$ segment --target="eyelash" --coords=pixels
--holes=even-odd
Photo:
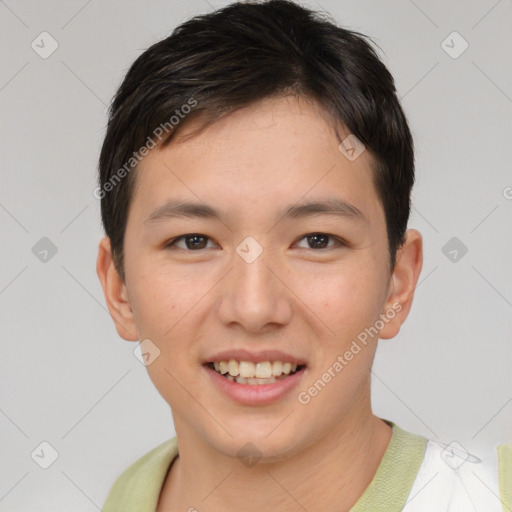
[[[349,244],[342,239],[336,236],[327,233],[317,232],[313,232],[304,235],[297,240],[297,242],[312,236],[317,236],[326,237],[330,239],[335,241],[339,247],[347,247]],[[169,249],[174,246],[176,246],[176,243],[189,237],[201,237],[211,241],[211,238],[205,235],[198,233],[189,233],[175,238],[170,240],[165,244],[164,248]],[[308,248],[316,251],[327,250],[335,248],[335,246],[327,246],[329,247],[315,248]],[[182,250],[188,252],[198,252],[204,249],[204,248],[193,250],[195,249],[185,249],[178,247],[177,250]]]

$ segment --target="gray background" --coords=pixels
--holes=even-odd
[[[5,1],[0,1],[1,66],[0,85],[0,127],[1,159],[0,219],[3,244],[0,274],[1,343],[0,430],[0,511],[94,511],[100,508],[115,477],[137,458],[174,434],[170,411],[133,353],[136,344],[119,339],[107,310],[94,266],[101,232],[99,202],[93,196],[97,159],[106,122],[106,107],[130,64],[142,51],[188,17],[228,3],[223,1]],[[456,440],[470,451],[512,440],[512,268],[512,186],[510,141],[512,133],[512,32],[512,4],[510,0],[454,1],[320,1],[339,23],[372,36],[384,52],[383,58],[394,75],[416,141],[418,177],[410,226],[421,230],[425,241],[425,260],[413,310],[397,339],[381,341],[374,369],[373,395],[375,412],[406,429],[446,443]],[[60,46],[45,60],[30,45],[46,30]],[[44,263],[34,247],[45,236],[58,248]],[[31,457],[44,464],[50,449],[38,446],[45,440],[60,454],[48,469],[42,469]],[[453,248],[441,249],[454,236],[469,249],[464,257],[459,248],[455,262]],[[470,47],[455,59],[444,50],[459,53],[464,42],[453,36],[441,44],[454,31],[458,31]]]

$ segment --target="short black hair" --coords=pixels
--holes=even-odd
[[[360,140],[372,155],[374,183],[386,216],[390,269],[394,268],[397,251],[404,242],[410,210],[410,197],[414,179],[414,152],[412,136],[397,95],[393,78],[374,48],[375,43],[366,35],[340,27],[326,14],[313,11],[288,0],[270,0],[263,2],[237,2],[210,13],[194,17],[175,28],[171,35],[149,47],[132,64],[111,103],[107,128],[99,159],[99,185],[94,195],[101,199],[101,216],[106,235],[110,238],[114,263],[121,277],[125,281],[123,244],[130,203],[136,182],[138,161],[158,142],[164,147],[187,122],[200,117],[202,129],[229,113],[269,97],[298,95],[319,104],[334,127],[341,126]]]

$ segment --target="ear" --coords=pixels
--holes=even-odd
[[[385,324],[384,328],[380,331],[379,338],[386,339],[390,339],[397,335],[400,330],[401,326],[405,321],[408,315],[412,305],[414,294],[418,279],[421,272],[423,261],[423,246],[421,234],[417,230],[411,229],[406,232],[405,244],[397,251],[396,265],[390,279],[389,289],[383,312],[382,312],[388,320]]]
[[[109,237],[105,237],[100,241],[97,259],[96,270],[103,289],[104,294],[108,309],[113,320],[119,336],[128,341],[138,341],[139,338],[132,311],[131,305],[129,301],[126,287],[115,267],[113,260],[110,241]]]

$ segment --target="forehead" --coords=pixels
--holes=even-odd
[[[318,105],[299,97],[290,97],[266,99],[249,107],[234,111],[191,138],[190,133],[200,127],[201,119],[185,124],[168,146],[155,148],[142,160],[137,170],[137,185],[131,208],[139,215],[150,215],[155,208],[172,199],[203,201],[223,209],[230,207],[237,210],[237,216],[255,216],[255,210],[259,213],[280,209],[283,205],[328,195],[338,197],[365,211],[365,216],[379,215],[380,205],[373,183],[373,159],[367,150],[351,162],[339,149],[340,141],[350,133],[341,128],[338,135]]]

